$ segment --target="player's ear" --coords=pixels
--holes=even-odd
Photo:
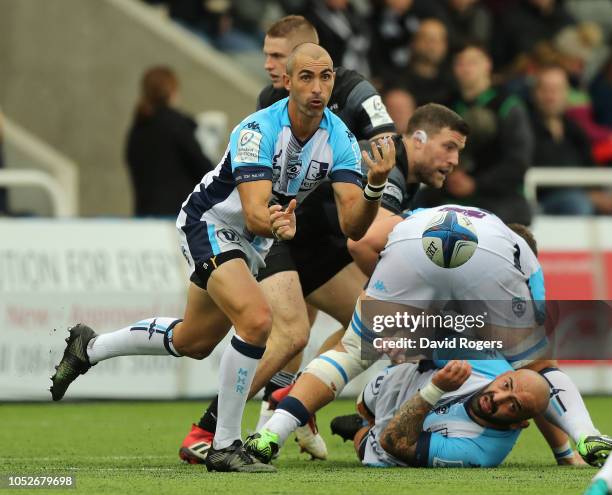
[[[421,149],[424,147],[428,140],[428,136],[425,130],[419,129],[414,132],[411,137],[412,140],[416,149]]]
[[[290,91],[291,85],[291,80],[290,76],[286,73],[283,73],[282,77],[283,79],[283,84],[284,88],[288,91]]]

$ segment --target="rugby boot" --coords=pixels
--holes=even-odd
[[[312,414],[306,425],[298,427],[295,431],[296,441],[300,447],[300,451],[310,454],[312,459],[326,460],[328,454],[326,445],[324,440],[320,434],[316,422],[316,416]]]
[[[276,456],[279,450],[279,435],[268,430],[264,429],[247,437],[245,444],[245,447],[248,453],[260,461],[266,464],[270,463],[272,459]]]
[[[195,424],[192,424],[191,430],[184,439],[179,450],[179,456],[182,461],[191,464],[204,464],[209,450],[212,446],[214,435],[215,434]]]
[[[584,495],[610,495],[611,491],[609,491],[607,483],[602,479],[597,479],[592,482],[588,488]]]
[[[353,440],[357,432],[363,427],[367,425],[367,422],[358,414],[352,414],[335,417],[330,423],[330,427],[332,434],[339,435],[344,441]]]
[[[576,449],[584,460],[592,466],[598,467],[602,467],[606,460],[612,450],[612,437],[605,435],[593,435],[589,436],[583,436],[576,445]]]
[[[240,440],[236,440],[233,444],[223,449],[216,450],[212,446],[209,448],[205,463],[208,471],[233,472],[248,472],[252,473],[265,472],[277,472],[274,466],[267,464],[261,462],[250,454]]]
[[[82,324],[78,324],[69,329],[70,336],[65,339],[67,345],[59,365],[55,367],[56,373],[51,377],[52,385],[50,389],[53,401],[58,401],[62,399],[68,387],[78,376],[87,372],[91,367],[86,351],[88,343],[98,335],[90,328]]]

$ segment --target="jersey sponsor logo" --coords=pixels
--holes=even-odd
[[[446,206],[448,207],[441,208],[440,211],[454,211],[462,214],[468,217],[475,218],[484,218],[490,212],[480,209],[466,209],[450,206]]]
[[[308,167],[305,177],[300,188],[301,191],[308,190],[312,189],[314,187],[322,180],[326,177],[329,170],[329,163],[315,160],[311,160]]]
[[[299,176],[300,172],[302,168],[302,164],[301,157],[299,153],[295,153],[288,157],[287,164],[286,172],[288,180],[292,180]]]
[[[404,199],[402,191],[399,187],[391,182],[387,182],[387,184],[384,189],[383,194],[391,197],[397,201],[401,205]]]
[[[434,409],[435,414],[438,415],[444,415],[449,413],[450,408],[448,405],[444,405]]]
[[[525,314],[526,310],[526,299],[521,297],[514,297],[512,300],[512,310],[515,315],[520,318],[521,317]]]
[[[231,229],[227,228],[222,228],[217,231],[216,234],[219,240],[223,242],[232,243],[240,243],[240,238],[239,234],[235,231]]]
[[[236,161],[246,163],[257,163],[259,160],[259,153],[262,134],[258,132],[246,129],[242,129],[239,134]]]
[[[373,95],[364,101],[362,105],[371,121],[372,127],[376,127],[388,124],[394,124],[388,113],[386,108],[379,95]]]

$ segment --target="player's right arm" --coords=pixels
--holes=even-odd
[[[427,415],[444,392],[448,392],[456,390],[468,379],[471,373],[471,365],[465,361],[457,361],[453,360],[446,364],[442,369],[437,371],[432,378],[431,383],[418,392],[402,405],[383,431],[380,438],[380,445],[387,453],[408,464],[414,464],[417,456],[417,443],[423,430],[423,424]]]
[[[248,117],[232,131],[230,138],[230,153],[232,173],[239,193],[246,227],[253,234],[266,237],[276,237],[282,240],[287,240],[293,238],[296,228],[296,224],[294,210],[296,206],[295,200],[291,201],[286,210],[282,210],[278,205],[268,207],[272,191],[272,166],[275,134],[274,126],[269,124],[259,113]]]

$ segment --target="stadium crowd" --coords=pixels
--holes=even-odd
[[[425,189],[417,196],[415,206],[433,206],[449,202],[469,204],[488,208],[506,221],[529,223],[533,211],[523,195],[524,176],[529,167],[609,167],[612,163],[612,80],[611,27],[606,18],[612,18],[612,2],[547,0],[291,0],[259,0],[254,2],[182,0],[145,0],[154,4],[166,4],[169,15],[218,49],[229,52],[260,51],[266,29],[280,15],[303,14],[318,30],[321,45],[329,52],[335,65],[357,71],[370,80],[382,96],[399,132],[403,132],[414,107],[432,102],[444,104],[458,112],[469,124],[473,132],[460,164],[441,192]],[[603,188],[539,188],[538,193],[539,212],[551,215],[612,214],[612,192]]]

